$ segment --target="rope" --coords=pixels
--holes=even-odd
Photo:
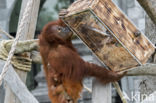
[[[83,85],[84,89],[85,89],[90,93],[92,93],[92,90],[88,87],[85,85]]]
[[[21,21],[19,24],[19,31],[18,29],[17,34],[16,38],[15,38],[10,51],[8,57],[4,66],[2,70],[2,73],[0,75],[0,86],[2,84],[2,80],[4,77],[9,68],[8,68],[11,62],[11,60],[14,54],[16,47],[17,44],[20,37],[21,37],[22,31],[24,31],[25,27],[24,29],[25,25],[26,24],[27,24],[29,20],[29,16],[32,8],[33,0],[29,0],[24,11]]]
[[[1,28],[0,29],[0,33],[5,34],[9,39],[13,39],[15,38],[6,32]]]
[[[26,71],[30,71],[31,65],[32,60],[27,56],[23,55],[15,55],[12,57],[11,64],[17,69]],[[12,41],[10,40],[4,40],[0,42],[0,49],[1,47],[0,52],[0,59],[5,60],[6,62],[9,52],[6,47],[8,44],[12,43]]]

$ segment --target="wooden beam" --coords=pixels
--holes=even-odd
[[[93,85],[92,89],[93,87],[92,94],[92,103],[112,103],[112,98],[111,87],[111,83],[104,85],[97,80],[95,80],[97,79],[93,80]]]
[[[147,64],[133,68],[128,71],[127,76],[148,76],[146,75],[152,76],[156,76],[156,64]]]
[[[156,26],[156,0],[137,0],[144,9],[148,15],[154,23]]]
[[[7,31],[9,30],[9,24],[11,12],[13,11],[14,3],[15,5],[16,0],[12,0],[8,2],[7,0],[0,0],[0,15],[1,13],[0,25],[1,27],[0,28],[6,29],[4,30]],[[2,85],[6,83],[3,83],[0,87],[0,103],[4,103],[5,91],[5,85]],[[5,33],[0,31],[0,41],[5,39],[9,39],[6,35],[2,35]],[[8,4],[9,2],[9,6]],[[1,66],[0,68],[2,68]]]
[[[35,33],[36,25],[38,14],[39,7],[40,1],[41,0],[33,0],[33,4],[30,16],[29,17],[29,21],[28,23],[24,25],[24,30],[21,32],[22,33],[17,35],[22,35],[20,39],[20,40],[24,40],[33,39],[35,34],[33,33]],[[6,93],[5,102],[3,103],[21,103],[18,99],[10,89],[9,87],[6,87]],[[21,79],[25,84],[26,81],[27,73],[23,71],[20,70],[16,70],[17,73]],[[29,3],[29,0],[23,0],[22,3],[20,15],[20,20],[18,21],[21,21],[21,17],[23,16],[23,13],[26,7],[28,1]],[[18,30],[20,29],[18,26]],[[14,85],[13,83],[12,85]],[[17,91],[16,93],[18,93]],[[28,101],[27,103],[29,103]]]
[[[101,83],[97,79],[93,79],[92,88],[92,103],[112,103],[112,96],[111,83],[110,83],[106,85],[105,85]],[[101,66],[105,66],[94,56],[93,55],[94,59],[93,58],[94,62],[95,63]]]
[[[17,98],[22,102],[20,103],[39,103],[29,91],[25,85],[21,80],[18,75],[15,71],[13,67],[12,66],[11,64],[9,67],[9,69],[6,74],[4,78],[4,80],[8,86],[13,92]],[[0,61],[0,67],[3,67],[5,63],[5,61],[1,60]],[[11,95],[7,94],[6,97],[6,98],[10,98],[12,97],[7,97]],[[2,69],[0,69],[0,74],[2,71]],[[6,92],[8,93],[10,91]],[[13,100],[12,102],[14,102]]]

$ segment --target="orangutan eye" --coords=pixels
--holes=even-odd
[[[60,27],[58,27],[57,31],[58,29],[58,32],[61,32],[62,28]]]

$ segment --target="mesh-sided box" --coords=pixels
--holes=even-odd
[[[146,63],[148,59],[153,53],[155,50],[154,45],[136,28],[120,10],[111,0],[78,0],[72,4],[68,9],[68,13],[63,20],[84,42],[98,57],[106,66],[115,71],[122,71],[142,64]]]

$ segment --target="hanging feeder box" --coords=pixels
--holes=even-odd
[[[114,71],[121,71],[146,63],[150,56],[154,53],[155,49],[151,42],[135,27],[121,11],[111,0],[78,0],[72,4],[67,10],[68,10],[68,12],[63,19],[63,20],[83,41],[95,54],[106,66]]]

